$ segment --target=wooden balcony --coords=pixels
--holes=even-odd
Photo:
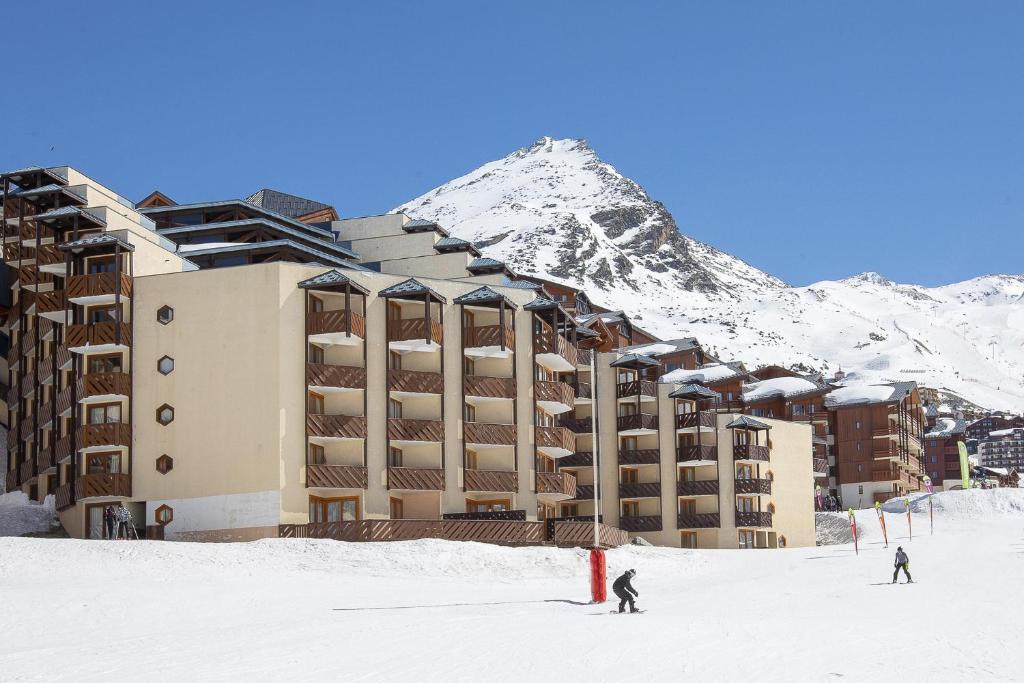
[[[363,315],[354,311],[339,310],[310,312],[307,314],[306,333],[311,336],[320,335],[341,335],[355,337],[359,339],[365,339],[365,331],[366,323]]]
[[[592,547],[594,540],[594,526],[592,521],[564,521],[554,520],[551,526],[552,530],[549,540],[558,546],[567,547]],[[609,548],[624,545],[630,541],[626,530],[598,523],[598,542],[601,547]]]
[[[646,516],[624,516],[619,518],[619,527],[625,531],[637,533],[640,532],[652,532],[661,531],[663,527],[662,519],[661,515],[650,515]]]
[[[487,398],[516,399],[516,382],[514,378],[507,378],[470,375],[466,375],[464,379],[464,396]]]
[[[594,497],[594,485],[592,484],[587,485],[581,484],[577,484],[576,493],[573,499],[576,500],[588,500],[592,501]]]
[[[549,326],[544,325],[543,329],[534,334],[534,351],[537,361],[551,369],[559,371],[570,372],[576,369],[578,353],[577,348],[568,342],[561,334],[556,334]]]
[[[131,447],[131,425],[126,423],[113,422],[109,423],[82,425],[78,427],[78,440],[79,448],[114,447]]]
[[[130,375],[122,372],[116,373],[92,373],[79,378],[77,386],[77,396],[79,400],[97,397],[130,397],[132,385]]]
[[[5,477],[5,492],[12,492],[19,487],[19,472],[16,470],[7,470]]]
[[[368,477],[367,466],[348,466],[317,464],[312,464],[307,467],[307,487],[364,489],[368,488]]]
[[[575,434],[564,427],[542,426],[536,426],[535,431],[536,446],[539,450],[555,457],[565,456],[575,451]]]
[[[661,496],[661,482],[655,482],[645,483],[637,482],[620,482],[618,486],[619,499],[648,498],[656,498]]]
[[[333,365],[317,363],[306,363],[306,370],[307,385],[311,387],[319,387],[335,389],[366,389],[367,385],[366,369],[362,367]]]
[[[366,418],[362,416],[354,416],[319,414],[311,413],[306,416],[307,436],[329,439],[365,439],[367,431],[366,424]]]
[[[80,501],[87,498],[104,497],[131,497],[131,477],[127,474],[87,474],[79,477],[75,482],[75,500]]]
[[[132,278],[124,273],[103,272],[92,274],[71,276],[67,280],[67,300],[73,302],[77,300],[102,298],[104,300],[112,300],[119,296],[123,298],[130,298],[132,294]]]
[[[575,467],[593,467],[593,453],[585,451],[577,451],[577,452],[559,459],[557,462],[558,468]]]
[[[42,473],[51,468],[54,467],[54,454],[52,448],[42,448],[38,451],[37,460],[38,471]]]
[[[644,413],[630,415],[621,415],[617,417],[617,428],[619,433],[644,433],[658,430],[658,416]]]
[[[894,437],[898,435],[898,431],[895,425],[889,425],[885,426],[872,428],[872,437]]]
[[[536,473],[536,486],[538,495],[552,495],[557,496],[561,499],[571,499],[576,495],[577,485],[576,478],[572,474],[561,472],[555,473],[541,472]]]
[[[828,460],[825,458],[812,458],[812,470],[815,475],[827,476],[829,471]]]
[[[501,445],[513,446],[516,444],[517,430],[516,425],[472,422],[464,422],[463,427],[464,441],[468,444]]]
[[[16,383],[9,387],[6,396],[6,401],[9,407],[17,406],[21,397],[21,384]]]
[[[749,461],[768,462],[770,459],[770,449],[765,446],[750,444],[734,444],[733,449],[733,457],[735,461]]]
[[[56,348],[57,364],[58,369],[67,369],[71,364],[71,354],[67,346],[60,346]]]
[[[696,462],[717,462],[718,456],[718,451],[717,447],[713,445],[698,444],[696,445],[685,445],[677,448],[677,463]]]
[[[536,380],[534,384],[535,401],[549,413],[558,414],[572,410],[575,405],[575,393],[574,388],[565,382]]]
[[[463,329],[463,343],[465,350],[490,347],[500,347],[504,340],[504,349],[515,350],[515,336],[514,331],[510,325],[503,326],[497,325],[490,325],[486,326],[479,326],[467,327]]]
[[[744,512],[736,511],[736,526],[748,528],[770,528],[772,525],[772,514],[768,512]]]
[[[618,465],[625,465],[659,464],[660,460],[660,449],[620,449],[618,452]]]
[[[765,479],[737,479],[734,481],[736,494],[746,494],[767,495],[771,495],[771,480]]]
[[[394,369],[388,369],[388,387],[390,391],[421,394],[442,394],[444,387],[443,375],[439,372],[418,371]]]
[[[60,463],[72,457],[76,452],[79,446],[79,442],[77,435],[73,438],[71,434],[66,434],[58,439],[54,447],[54,455],[56,462]]]
[[[64,318],[69,307],[66,296],[66,290],[52,290],[54,291],[39,292],[36,297],[37,312],[41,315],[47,316],[51,318],[55,317]]]
[[[690,497],[705,496],[717,496],[719,493],[719,482],[716,480],[702,480],[698,481],[677,481],[677,495]]]
[[[591,417],[579,418],[570,418],[562,416],[559,420],[559,425],[564,428],[575,434],[591,434],[593,427]]]
[[[58,415],[64,415],[72,409],[72,395],[74,390],[75,390],[73,386],[69,385],[62,390],[57,396],[57,403],[56,401]]]
[[[374,542],[431,539],[484,542],[506,545],[535,545],[544,542],[544,522],[509,520],[488,520],[442,519],[423,520],[403,519],[399,520],[379,519],[309,524],[303,527],[303,533],[310,538],[331,539],[350,542]],[[290,535],[300,536],[290,529]]]
[[[39,405],[37,423],[40,428],[51,428],[54,414],[53,411],[53,405],[50,401]]]
[[[35,463],[31,460],[27,460],[22,462],[19,469],[19,480],[21,484],[32,483],[36,478]]]
[[[66,343],[70,350],[81,352],[86,351],[88,346],[131,346],[131,329],[128,323],[109,323],[77,324],[67,326]]]
[[[898,469],[894,468],[880,468],[871,471],[871,481],[876,483],[891,482],[895,482],[900,480],[900,473]]]
[[[24,261],[31,260],[31,252],[27,249],[23,249],[19,242],[10,242],[3,245],[3,259],[6,264],[16,267],[19,261]]]
[[[34,289],[40,285],[46,285],[53,284],[54,280],[54,275],[44,272],[39,271],[35,265],[23,266],[18,270],[18,282],[21,287],[29,289]]]
[[[388,467],[388,489],[439,491],[445,490],[445,481],[444,470],[432,468]]]
[[[426,321],[422,318],[387,321],[387,337],[389,342],[402,341],[422,341],[426,343],[433,343],[439,345],[443,344],[443,329],[440,322],[432,320]]]
[[[57,487],[55,491],[55,506],[58,511],[62,511],[71,507],[75,504],[75,487],[73,482],[68,482]]]
[[[697,529],[718,528],[721,526],[719,513],[679,513],[677,516],[677,527],[680,529]]]
[[[639,396],[657,398],[657,382],[646,380],[632,380],[634,381],[619,382],[616,386],[616,394],[617,398],[621,398]]]
[[[394,441],[436,442],[441,443],[444,439],[444,422],[437,420],[432,420],[397,418],[388,418],[387,438]]]
[[[592,358],[592,351],[589,349],[578,349],[577,354],[577,366],[588,367],[590,366]]]
[[[707,411],[699,411],[690,413],[677,414],[675,418],[676,430],[700,428],[715,428],[715,415]]]
[[[25,397],[31,396],[35,391],[37,385],[35,372],[31,371],[27,371],[23,377],[20,384],[22,396]]]
[[[575,396],[578,402],[581,399],[592,400],[593,396],[593,391],[591,383],[577,382],[574,384],[575,390]]]
[[[35,256],[37,266],[41,267],[48,266],[52,268],[57,267],[62,270],[66,270],[66,259],[65,255],[56,244],[44,244],[37,247]]]
[[[52,384],[53,374],[53,360],[51,356],[43,359],[40,359],[37,372],[36,381],[40,384]]]
[[[501,471],[466,469],[464,475],[465,491],[478,492],[506,492],[513,493],[518,492],[518,473],[514,471]]]

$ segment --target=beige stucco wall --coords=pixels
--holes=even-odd
[[[405,235],[402,227],[408,219],[404,214],[397,213],[351,218],[331,222],[331,229],[338,234],[338,239],[343,241],[348,240],[358,240],[376,237],[383,237],[391,235]]]
[[[410,258],[403,258],[391,260],[385,260],[381,262],[381,272],[411,276],[423,276],[437,278],[456,278],[466,274],[466,268],[473,259],[472,255],[464,252],[442,254],[436,253],[429,255]]]

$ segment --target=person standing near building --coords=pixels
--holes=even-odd
[[[634,597],[638,597],[638,592],[631,586],[631,578],[636,575],[635,569],[629,569],[622,575],[615,580],[612,587],[615,594],[620,600],[618,611],[623,614],[627,601],[630,608],[630,612],[635,613],[639,611],[635,608]]]
[[[912,579],[908,569],[909,565],[909,558],[901,546],[897,548],[894,567],[895,567],[892,582],[893,584],[897,583],[898,574],[901,568],[906,576],[907,580],[907,583],[913,583]]]
[[[107,540],[111,540],[114,538],[115,524],[115,515],[113,507],[111,505],[107,505],[104,509],[103,516],[103,527],[104,531],[103,538]]]

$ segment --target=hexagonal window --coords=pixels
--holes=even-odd
[[[174,359],[165,355],[158,360],[158,370],[161,374],[166,375],[170,374],[174,369]]]
[[[161,424],[166,426],[174,420],[174,408],[167,404],[164,404],[156,410],[156,420]]]
[[[157,320],[162,324],[166,325],[173,321],[174,315],[174,309],[165,305],[158,309],[157,316]]]
[[[154,515],[156,523],[162,526],[169,524],[173,519],[173,509],[166,505],[162,505],[155,509]]]
[[[156,459],[156,470],[162,474],[166,474],[173,469],[173,458],[165,454]]]

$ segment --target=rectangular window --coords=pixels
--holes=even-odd
[[[621,442],[621,449],[630,451],[637,450],[638,442],[638,438],[634,436],[630,437],[622,437]]]
[[[679,501],[679,514],[690,515],[696,514],[696,501],[692,499],[683,499]]]
[[[794,404],[792,407],[792,411],[794,416],[800,415],[804,415],[804,404]]]
[[[683,531],[681,534],[681,548],[696,549],[697,547],[697,533],[690,531]]]
[[[395,351],[390,351],[388,357],[389,361],[388,365],[389,369],[398,370],[402,369],[402,358],[401,354]]]
[[[309,515],[311,523],[324,523],[348,521],[354,521],[359,519],[359,499],[355,497],[333,498],[322,498],[311,496],[309,502]]]
[[[325,464],[325,450],[323,446],[314,444],[309,444],[309,464],[314,465],[320,465]]]
[[[87,320],[89,324],[97,324],[111,322],[116,322],[117,307],[115,304],[88,307]]]
[[[87,274],[95,274],[108,272],[113,273],[116,269],[116,257],[113,255],[89,257],[87,263]]]
[[[388,400],[388,418],[402,418],[402,403],[396,399],[390,398]]]
[[[117,423],[121,422],[121,406],[119,402],[112,404],[89,405],[88,409],[88,424],[95,425],[107,423]]]
[[[122,472],[121,467],[121,457],[120,453],[90,453],[86,454],[86,470],[88,474],[117,474]]]
[[[309,414],[324,414],[324,396],[313,392],[308,392],[308,399],[307,410]]]
[[[749,464],[736,464],[736,473],[735,478],[738,479],[748,480],[753,478],[753,467]]]
[[[565,504],[563,503],[561,507],[561,515],[565,517],[572,517],[579,516],[579,508],[578,504]]]
[[[473,450],[467,449],[466,452],[466,468],[474,470],[478,469],[478,457],[477,452]]]
[[[468,403],[464,405],[464,420],[467,422],[476,422],[476,406]]]
[[[739,530],[738,533],[739,549],[754,549],[754,532],[749,530]]]
[[[112,354],[96,355],[88,357],[88,362],[87,373],[92,374],[122,372],[122,354]]]
[[[638,469],[634,468],[621,468],[621,483],[638,483]]]
[[[402,449],[395,447],[389,447],[388,464],[391,467],[403,467],[403,453]]]
[[[475,376],[475,362],[472,358],[466,357],[464,360],[464,368],[463,368],[465,376]]]
[[[635,517],[639,516],[639,501],[622,501],[622,517]]]
[[[752,408],[751,411],[752,415],[756,417],[763,417],[764,415],[764,410],[760,408]]]
[[[324,351],[321,347],[311,344],[309,346],[309,362],[322,364],[324,361]]]
[[[467,508],[467,512],[498,512],[507,511],[512,508],[509,499],[500,499],[498,500],[489,500],[485,501],[467,500],[466,504]]]
[[[309,300],[309,308],[310,312],[320,312],[324,311],[324,301],[320,298],[314,295],[310,295]]]
[[[403,499],[391,497],[390,500],[390,519],[403,519]]]
[[[753,512],[755,509],[755,503],[753,498],[740,496],[741,497],[737,497],[737,511],[742,512]]]
[[[695,481],[695,475],[696,469],[691,467],[680,468],[679,475],[679,481],[690,482]]]

